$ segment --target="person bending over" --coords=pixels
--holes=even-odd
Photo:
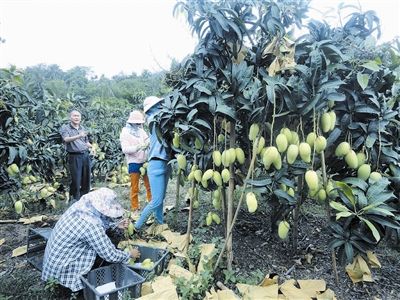
[[[73,204],[61,217],[55,226],[46,245],[43,263],[42,280],[55,280],[63,286],[70,289],[74,292],[84,289],[84,286],[79,277],[88,273],[94,264],[97,255],[103,259],[111,263],[119,263],[128,264],[131,258],[135,259],[140,257],[140,253],[137,249],[133,249],[128,253],[116,248],[107,235],[106,230],[113,227],[126,228],[129,221],[120,218],[123,216],[124,210],[118,202],[115,192],[107,188],[100,188],[81,197],[81,199]]]

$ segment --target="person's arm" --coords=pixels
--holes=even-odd
[[[68,143],[74,141],[78,139],[83,138],[87,136],[87,133],[84,131],[82,131],[82,132],[75,136],[70,136],[72,137],[67,136],[63,137],[64,142]]]
[[[93,225],[90,229],[85,232],[85,239],[88,243],[95,251],[100,257],[109,262],[116,263],[123,263],[128,264],[131,257],[131,254],[118,249],[114,246],[102,227]]]

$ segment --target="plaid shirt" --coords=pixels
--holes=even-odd
[[[69,214],[65,214],[60,219],[53,230],[46,247],[43,263],[42,280],[55,279],[62,285],[69,288],[73,291],[77,291],[84,288],[79,276],[87,273],[91,270],[97,254],[106,261],[114,263],[128,263],[130,255],[123,251],[116,249],[106,234],[105,229],[99,224],[94,224],[86,220]]]
[[[89,141],[88,136],[86,136],[70,142],[67,142],[69,143],[64,142],[65,148],[67,152],[83,152],[88,150],[88,146],[87,144]],[[81,125],[80,125],[78,129],[74,128],[70,123],[67,124],[65,124],[61,127],[59,132],[63,139],[66,137],[71,137],[76,136],[85,131],[87,130]]]

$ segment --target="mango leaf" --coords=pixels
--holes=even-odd
[[[196,119],[193,123],[200,126],[204,127],[210,130],[211,130],[211,128],[208,122],[202,119]]]
[[[356,203],[355,198],[353,193],[352,188],[345,183],[343,182],[337,181],[336,184],[337,187],[343,192],[346,197],[352,204],[355,210],[355,205]]]
[[[348,177],[344,179],[343,178],[343,182],[347,183],[357,187],[363,191],[366,191],[368,187],[368,184],[363,180],[359,178],[355,177]]]
[[[359,216],[360,220],[361,220],[366,223],[367,227],[368,226],[372,233],[376,241],[379,242],[380,238],[380,235],[378,231],[374,225],[368,220],[364,218]]]
[[[340,203],[335,201],[330,201],[330,203],[329,203],[332,208],[338,211],[343,212],[349,212],[351,213],[349,209],[347,207]]]
[[[224,105],[218,104],[217,106],[216,113],[220,113],[232,119],[235,119],[236,117],[236,115],[234,109],[226,105]]]
[[[346,256],[349,262],[352,258],[353,260],[354,254],[354,250],[352,244],[348,242],[346,242],[345,245],[345,250]]]
[[[367,62],[363,64],[362,63],[362,67],[363,67],[375,72],[379,71],[379,67],[376,61],[371,60]]]
[[[382,202],[386,201],[394,196],[392,192],[387,191],[387,188],[390,182],[387,178],[382,178],[382,179],[372,184],[368,189],[366,196],[371,203],[378,202]]]
[[[329,100],[337,102],[344,101],[346,100],[346,96],[344,94],[336,92],[331,92],[333,93],[330,93],[325,97]]]
[[[11,164],[14,160],[18,153],[18,152],[17,148],[11,147],[9,147],[9,151],[8,164]]]
[[[368,219],[377,223],[383,226],[384,226],[396,229],[400,229],[400,224],[396,221],[390,218],[377,215],[376,214],[372,215],[368,214]]]
[[[276,189],[275,191],[274,189],[274,193],[278,198],[282,198],[287,200],[288,202],[289,203],[293,203],[294,205],[295,201],[294,197],[291,196],[286,192],[280,189]]]
[[[193,120],[192,119],[195,115],[196,113],[197,115],[198,110],[196,109],[192,109],[188,115],[187,116],[187,120],[189,121]]]
[[[247,184],[258,187],[259,186],[264,186],[268,185],[272,183],[272,180],[269,176],[268,178],[263,178],[250,180],[246,181]]]
[[[343,211],[341,212],[336,214],[336,220],[338,220],[343,217],[345,217],[345,218],[350,216],[354,214],[353,213],[349,211]]]
[[[338,247],[340,247],[346,242],[343,240],[338,240],[334,239],[336,240],[331,241],[328,246],[329,249],[334,249]]]
[[[212,93],[209,89],[200,83],[196,83],[194,86],[194,88],[201,92],[202,92],[208,95],[211,95]]]
[[[369,76],[368,74],[364,74],[360,72],[358,72],[357,75],[357,80],[359,84],[363,91],[368,85],[369,80]]]
[[[368,213],[375,214],[376,214],[384,216],[390,216],[394,217],[394,214],[388,210],[383,208],[377,207],[371,207],[367,209],[364,210]]]
[[[365,146],[368,148],[372,148],[373,144],[374,145],[377,138],[377,137],[376,133],[372,133],[370,134],[369,134],[365,142]]]

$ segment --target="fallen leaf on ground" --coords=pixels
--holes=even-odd
[[[209,265],[213,262],[213,258],[215,255],[215,244],[202,244],[200,247],[201,251],[200,258],[197,269],[197,273],[203,272],[204,271],[204,267],[205,265]]]
[[[238,283],[236,285],[239,291],[242,295],[244,299],[269,299],[273,300],[277,299],[278,295],[279,288],[278,284],[275,284],[267,286],[256,286],[245,284]]]
[[[311,264],[312,262],[313,255],[311,253],[307,253],[305,256],[305,258],[308,264]]]
[[[314,298],[321,292],[326,290],[326,282],[323,280],[297,280],[298,283],[302,292],[306,294],[312,298]]]
[[[157,293],[166,290],[175,290],[176,292],[176,286],[173,282],[172,278],[169,276],[159,276],[155,278],[151,285],[154,292]]]
[[[376,255],[371,251],[367,251],[367,255],[369,263],[370,263],[372,268],[381,268],[381,264],[378,259]]]
[[[151,294],[154,292],[151,286],[151,283],[149,282],[143,282],[142,284],[141,291],[141,295],[142,297],[146,295]]]
[[[167,228],[169,228],[167,224],[164,224],[156,225],[154,222],[146,231],[147,234],[150,235],[157,236],[155,235],[159,235],[164,231],[169,229]]]
[[[288,299],[311,300],[311,298],[308,294],[304,292],[300,289],[295,286],[296,281],[294,280],[287,280],[280,286],[280,290]]]
[[[367,264],[363,258],[359,255],[357,255],[354,259],[352,264],[347,265],[346,267],[346,271],[347,273],[350,277],[353,283],[356,283],[362,281],[373,282],[371,272]]]
[[[276,274],[267,274],[261,283],[260,286],[266,287],[267,286],[273,285],[278,283],[279,276]]]
[[[1,239],[0,240],[0,246],[5,243],[5,238]]]
[[[176,290],[173,290],[169,289],[171,290],[166,290],[156,293],[154,293],[148,294],[139,298],[136,299],[138,300],[153,300],[157,299],[168,300],[179,300]]]
[[[26,254],[27,250],[27,245],[26,245],[19,247],[13,250],[12,253],[12,257],[15,257],[20,256]]]
[[[193,276],[194,274],[187,270],[177,265],[170,265],[169,268],[169,275],[174,279],[182,277],[188,280],[190,280]]]
[[[165,230],[161,234],[170,245],[173,248],[175,248],[179,250],[179,251],[183,251],[185,249],[186,243],[186,234],[181,235],[180,233],[169,231],[171,230]],[[192,236],[190,236],[190,241],[192,240]]]
[[[217,291],[218,299],[219,300],[236,300],[240,299],[233,291],[228,289],[229,290],[221,290]]]
[[[336,296],[335,298],[335,294],[331,289],[327,289],[326,291],[318,295],[317,296],[317,300],[337,300]]]

